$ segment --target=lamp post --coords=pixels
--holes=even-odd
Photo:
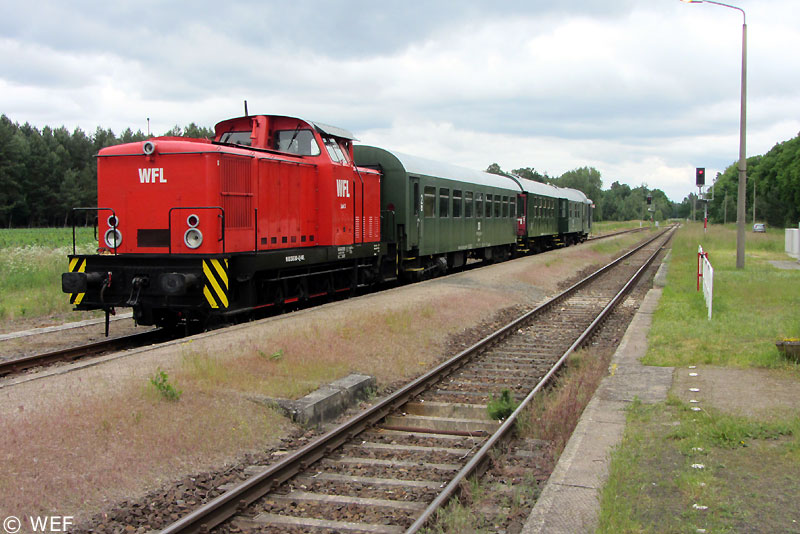
[[[737,220],[737,256],[736,265],[737,269],[743,269],[745,261],[745,223],[746,171],[746,68],[746,40],[747,33],[746,16],[744,10],[735,6],[711,0],[680,0],[685,3],[707,3],[726,7],[740,11],[743,17],[742,34],[742,52],[741,85],[740,128],[738,175]]]

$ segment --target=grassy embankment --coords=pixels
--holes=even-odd
[[[593,222],[592,229],[592,235],[600,235],[623,230],[638,228],[642,225],[649,226],[649,221],[642,223],[642,221],[634,220],[629,221],[613,221]]]
[[[37,228],[33,229],[0,229],[0,312],[0,321],[67,313],[71,308],[67,295],[61,292],[61,274],[67,270],[67,254],[72,253],[72,233],[70,228]],[[92,252],[96,247],[92,228],[78,228],[76,240],[79,252]]]
[[[649,406],[636,402],[630,407],[624,441],[613,456],[608,481],[601,495],[600,533],[757,532],[800,532],[800,416],[776,402],[772,410],[733,413],[728,405],[713,406],[710,402],[688,403],[692,396],[700,398],[709,391],[690,393],[687,384],[676,385],[667,402]],[[786,260],[783,230],[777,229],[764,234],[747,233],[745,270],[735,269],[736,239],[735,226],[712,226],[704,236],[700,223],[685,226],[674,239],[667,284],[653,322],[645,364],[677,367],[676,373],[688,373],[688,365],[696,365],[701,377],[711,374],[712,366],[739,369],[762,368],[761,374],[789,384],[800,380],[800,365],[785,361],[773,343],[783,337],[800,337],[800,323],[796,316],[800,299],[800,271],[775,269],[768,260]],[[715,269],[713,317],[709,322],[702,294],[696,291],[697,244],[706,250]],[[718,388],[733,388],[745,407],[754,388],[741,381],[714,385]],[[765,401],[760,394],[751,403]]]

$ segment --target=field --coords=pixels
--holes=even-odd
[[[641,221],[637,220],[631,221],[615,221],[593,222],[592,227],[592,235],[600,235],[617,231],[641,227],[640,226]]]
[[[780,270],[768,262],[786,260],[783,229],[771,229],[765,234],[747,233],[745,270],[736,269],[736,226],[711,226],[706,235],[700,223],[685,225],[674,238],[667,283],[653,321],[645,364],[675,367],[675,382],[667,402],[648,406],[634,401],[628,412],[628,421],[622,444],[613,454],[608,481],[601,494],[600,533],[744,532],[800,532],[797,503],[800,498],[800,365],[784,359],[774,345],[778,339],[800,337],[800,324],[796,316],[800,301],[800,270]],[[696,290],[697,246],[701,244],[715,268],[713,318],[709,321],[702,293]],[[696,366],[699,378],[689,379],[690,366]],[[689,385],[702,385],[690,393]]]
[[[70,228],[36,228],[34,229],[0,229],[0,315],[0,320],[5,323],[9,321],[67,313],[71,309],[67,296],[61,292],[61,273],[65,272],[67,267],[67,254],[72,253],[72,233]],[[76,237],[78,252],[88,253],[93,251],[96,247],[92,228],[79,228]]]

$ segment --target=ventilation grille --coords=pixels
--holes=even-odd
[[[251,163],[250,158],[223,156],[220,161],[221,204],[225,212],[225,219],[226,227],[231,229],[238,228],[248,228],[253,226],[253,201],[251,171]]]

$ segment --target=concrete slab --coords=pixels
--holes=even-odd
[[[66,324],[43,327],[34,328],[27,330],[8,333],[4,334],[0,334],[0,341],[8,340],[22,337],[26,337],[71,329],[100,324],[104,322],[106,318],[98,318],[66,323]],[[110,318],[110,321],[115,321],[132,318],[132,312],[127,312],[116,315]]]
[[[647,333],[650,327],[652,316],[661,295],[661,288],[656,288],[649,291],[624,336],[612,360],[609,371],[582,415],[553,472],[522,530],[522,534],[569,534],[595,532],[599,510],[599,492],[607,478],[610,453],[621,441],[625,426],[625,406],[636,397],[646,404],[664,401],[671,386],[674,369],[644,366],[638,361],[647,350]]]
[[[800,261],[792,260],[771,260],[767,262],[778,268],[785,270],[796,270],[800,269]]]
[[[250,396],[251,400],[266,404],[276,404],[294,421],[306,426],[315,426],[323,424],[336,418],[359,400],[368,396],[369,392],[375,388],[376,382],[374,377],[358,374],[352,374],[321,387],[298,400],[276,399],[265,397]]]

